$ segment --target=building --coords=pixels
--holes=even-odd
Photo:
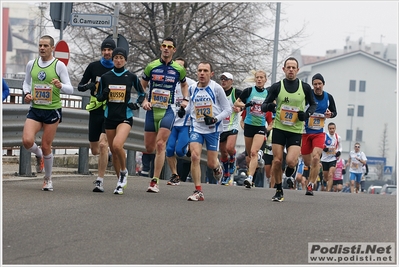
[[[329,53],[324,59],[301,66],[298,74],[298,78],[310,84],[312,76],[317,73],[321,73],[325,80],[325,90],[333,95],[337,108],[337,117],[326,122],[325,131],[327,131],[327,124],[331,121],[337,125],[337,133],[342,137],[343,156],[347,160],[349,150],[353,150],[354,142],[360,142],[362,151],[369,157],[382,157],[381,147],[383,140],[388,146],[385,152],[387,166],[396,166],[397,138],[397,76],[396,53],[392,53],[380,47],[370,45],[376,48],[372,54],[363,50],[356,50],[348,52],[336,52],[335,56],[330,56],[334,53]],[[382,137],[386,128],[386,138]],[[382,57],[389,55],[390,59]]]
[[[3,73],[5,77],[12,78],[23,78],[23,75],[18,77],[18,74],[24,74],[27,62],[38,55],[38,47],[37,45],[40,27],[37,25],[41,25],[41,20],[36,18],[41,18],[40,13],[43,11],[33,4],[25,3],[18,3],[6,2],[2,3],[3,21],[3,33],[2,31],[3,43],[3,56],[6,60],[3,61]],[[9,75],[17,75],[16,77],[12,77]],[[30,14],[27,18],[26,14]],[[8,41],[5,43],[4,39]]]

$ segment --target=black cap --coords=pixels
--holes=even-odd
[[[125,60],[127,60],[127,53],[125,49],[121,47],[118,47],[114,49],[112,54],[112,58],[113,58],[117,55],[121,55],[124,56]]]
[[[106,49],[104,48],[109,48],[113,50],[117,47],[116,46],[115,43],[113,39],[108,38],[104,40],[101,45],[101,50]]]
[[[312,84],[313,82],[313,81],[317,79],[322,81],[322,82],[324,86],[325,82],[323,76],[319,73],[315,74],[312,78]]]

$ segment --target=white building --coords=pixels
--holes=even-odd
[[[335,57],[330,55],[319,61],[301,66],[298,74],[298,78],[310,84],[312,76],[317,73],[321,73],[325,80],[324,90],[333,95],[337,108],[337,117],[326,122],[325,132],[329,121],[334,122],[337,126],[337,132],[343,140],[343,157],[347,160],[349,149],[353,150],[354,142],[360,142],[362,151],[369,157],[382,157],[381,146],[383,139],[384,126],[387,125],[387,135],[386,140],[389,147],[385,152],[387,160],[386,165],[396,167],[397,139],[397,77],[396,54],[394,60],[387,60],[359,49],[348,53],[337,53]],[[354,110],[354,117],[350,116]],[[350,138],[353,130],[353,139]]]

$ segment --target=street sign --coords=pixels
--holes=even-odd
[[[84,14],[72,13],[71,20],[71,26],[92,27],[112,27],[112,15],[96,14]]]
[[[384,166],[384,175],[392,175],[393,167],[391,166]]]
[[[54,57],[58,59],[64,63],[67,66],[69,59],[70,56],[68,44],[63,40],[59,40],[55,46]]]

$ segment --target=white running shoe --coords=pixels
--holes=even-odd
[[[45,177],[44,178],[42,189],[42,191],[53,191],[53,187],[51,178]]]
[[[153,178],[152,180],[151,178],[150,184],[147,190],[147,192],[156,193],[160,192],[159,191],[159,186],[157,182],[157,179]]]
[[[103,182],[99,180],[96,180],[92,183],[95,184],[95,189],[94,187],[93,192],[104,192]]]
[[[187,198],[188,201],[204,201],[204,195],[202,191],[196,190],[195,189],[194,193]]]

